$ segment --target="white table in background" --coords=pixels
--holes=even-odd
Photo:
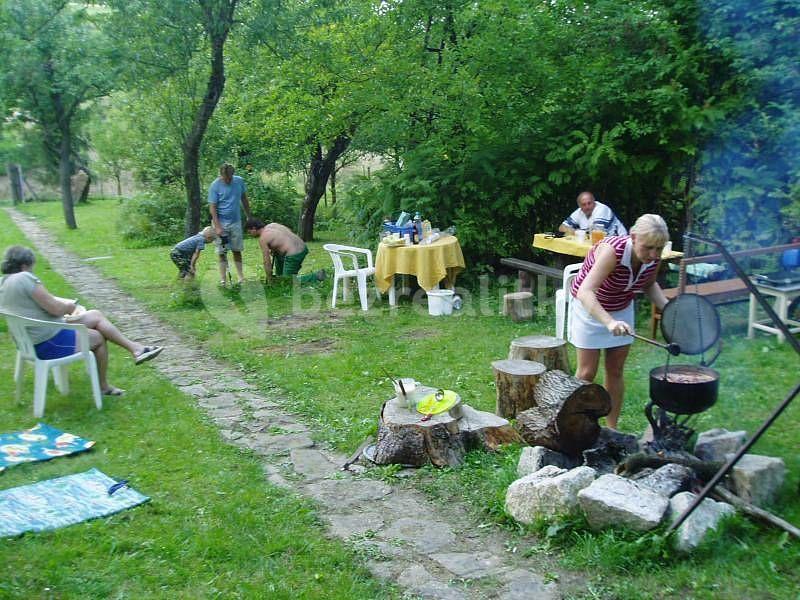
[[[753,280],[753,284],[762,295],[774,297],[775,301],[773,308],[782,322],[786,324],[792,334],[800,332],[800,321],[793,320],[788,318],[788,306],[794,298],[800,295],[800,283],[779,286]],[[758,302],[755,296],[751,292],[749,302],[748,333],[748,338],[753,338],[755,329],[777,335],[780,342],[785,342],[785,336],[783,332],[773,325],[771,319],[757,319],[757,310]]]

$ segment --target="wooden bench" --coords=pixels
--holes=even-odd
[[[694,284],[687,281],[687,265],[711,262],[718,262],[725,259],[721,254],[710,254],[681,259],[679,266],[679,286],[662,290],[669,300],[685,292],[694,293],[704,297],[714,304],[718,305],[741,301],[748,298],[749,291],[745,283],[738,277]],[[800,243],[782,245],[749,249],[730,253],[735,258],[739,258],[763,254],[770,254],[779,253],[800,247]],[[656,307],[652,304],[651,315],[651,338],[655,338],[661,315]]]
[[[532,289],[530,274],[537,275],[537,289],[541,292],[546,284],[547,277],[557,280],[559,288],[563,280],[563,270],[517,258],[501,258],[500,263],[505,266],[517,269],[519,278],[518,281],[517,290],[530,292]]]

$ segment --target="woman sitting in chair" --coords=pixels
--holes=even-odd
[[[124,348],[131,353],[137,365],[156,357],[164,349],[159,346],[146,346],[127,338],[98,310],[83,310],[75,300],[66,300],[52,295],[32,272],[35,261],[34,253],[28,248],[21,246],[12,246],[6,250],[0,269],[3,275],[0,279],[0,308],[19,316],[46,321],[81,323],[88,328],[89,342],[97,363],[100,387],[104,395],[121,396],[125,391],[109,384],[107,380],[108,351],[106,342],[110,341]],[[47,360],[71,355],[77,351],[75,330],[61,329],[54,336],[51,329],[30,327],[29,332],[39,358]]]

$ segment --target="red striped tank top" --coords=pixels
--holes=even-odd
[[[637,277],[632,273],[631,262],[633,251],[633,243],[630,236],[614,236],[603,239],[600,243],[610,245],[615,251],[617,262],[617,266],[604,281],[596,293],[599,302],[606,311],[615,311],[625,309],[633,299],[635,293],[649,286],[655,279],[660,260],[644,264],[640,268]],[[570,291],[573,297],[577,297],[578,289],[595,263],[595,252],[597,245],[591,248],[577,276],[572,283]]]

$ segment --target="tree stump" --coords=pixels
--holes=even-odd
[[[591,447],[596,441],[601,429],[596,420],[610,412],[611,402],[609,394],[602,386],[578,379],[560,370],[551,370],[541,376],[534,392],[534,407],[517,414],[517,426],[523,439],[532,446],[543,446],[576,458],[584,450]]]
[[[521,441],[519,435],[506,420],[490,413],[476,410],[461,403],[449,411],[434,415],[428,420],[423,421],[424,415],[409,409],[394,397],[383,406],[374,455],[370,458],[377,464],[400,464],[414,466],[422,466],[430,462],[436,466],[459,466],[463,461],[463,456],[467,451],[478,448],[490,451],[496,450],[500,445]]]
[[[515,339],[511,341],[508,359],[517,359],[533,361],[541,363],[549,370],[557,369],[566,372],[571,372],[567,351],[567,344],[566,340],[550,336],[533,335]]]
[[[537,362],[525,360],[499,360],[491,362],[494,371],[496,388],[496,414],[505,418],[515,418],[517,414],[533,406],[534,400],[534,391],[540,376],[548,370],[543,364]]]
[[[534,313],[533,304],[533,294],[527,290],[505,294],[503,298],[503,304],[502,315],[511,317],[512,321],[516,322],[527,321],[532,319]]]

